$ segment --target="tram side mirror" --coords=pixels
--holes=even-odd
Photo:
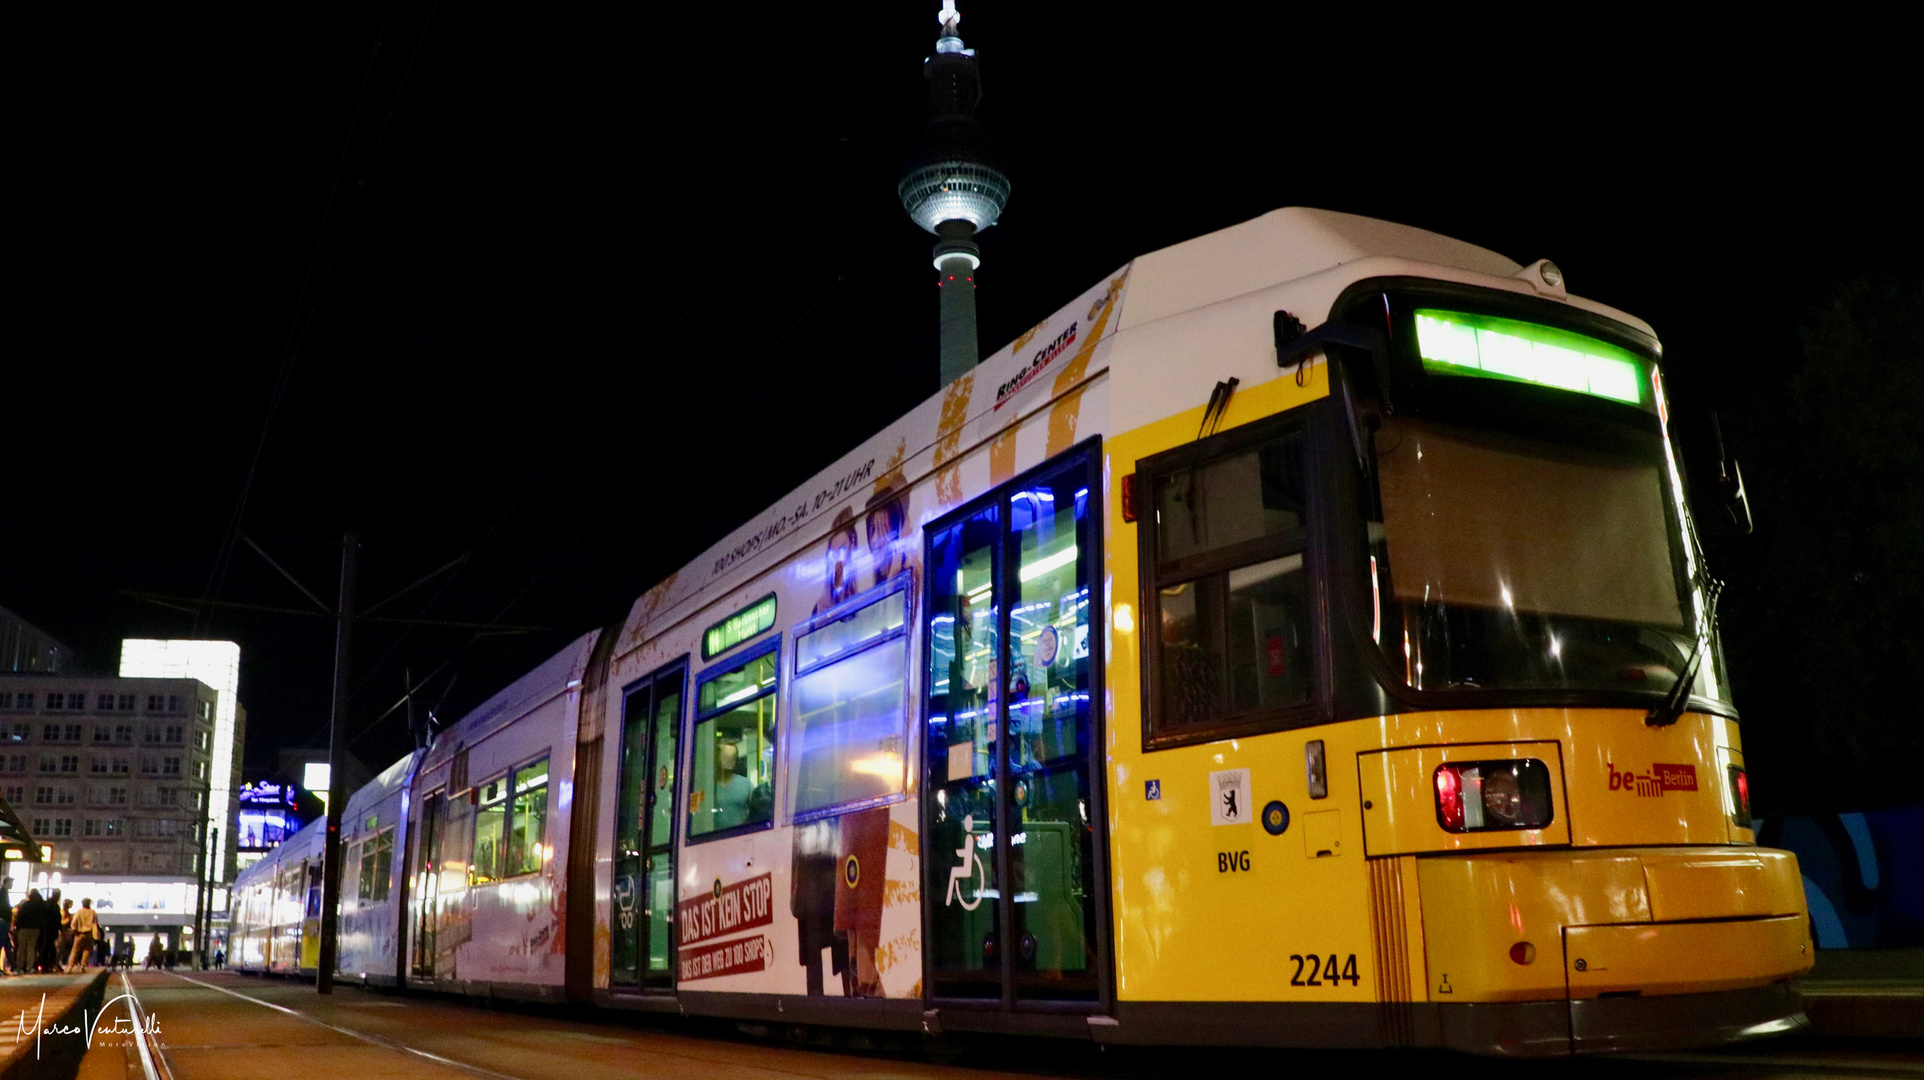
[[[1273,333],[1278,367],[1286,369],[1303,364],[1314,352],[1321,350],[1337,366],[1346,367],[1355,393],[1372,405],[1376,414],[1394,412],[1389,397],[1389,342],[1381,330],[1373,326],[1332,320],[1312,329],[1305,329],[1303,323],[1288,311],[1277,310],[1273,318]]]
[[[1706,532],[1722,536],[1748,536],[1753,530],[1753,521],[1740,464],[1726,452],[1718,415],[1713,411],[1708,414],[1708,426],[1714,458],[1704,471],[1707,482],[1696,485],[1699,505],[1697,516],[1699,526]]]
[[[1727,459],[1715,480],[1716,505],[1712,508],[1714,512],[1703,515],[1708,530],[1721,535],[1749,535],[1754,527],[1740,465],[1735,459]]]
[[[1329,362],[1331,393],[1341,399],[1359,469],[1367,476],[1370,462],[1367,433],[1380,424],[1383,415],[1392,411],[1388,396],[1388,342],[1381,331],[1371,326],[1351,324],[1333,320],[1309,330],[1289,311],[1274,312],[1273,331],[1278,366],[1286,369],[1296,365],[1299,379],[1311,354],[1321,349]]]

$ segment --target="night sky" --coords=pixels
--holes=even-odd
[[[15,39],[32,53],[14,105],[12,339],[0,364],[7,464],[0,532],[0,602],[78,649],[84,669],[112,670],[122,636],[218,636],[241,642],[251,778],[283,747],[325,739],[333,626],[326,619],[211,607],[196,616],[127,597],[126,590],[290,608],[308,603],[229,529],[234,525],[331,602],[344,527],[364,533],[362,607],[463,553],[469,561],[392,604],[383,614],[550,629],[516,635],[365,625],[357,649],[352,749],[377,769],[404,751],[403,670],[427,681],[416,701],[450,722],[575,635],[618,619],[647,587],[936,389],[936,299],[928,237],[904,220],[893,186],[924,117],[920,68],[937,34],[936,2],[635,12],[408,3],[263,9],[67,11]],[[1133,256],[1291,204],[1373,215],[1454,235],[1524,261],[1555,258],[1574,291],[1639,315],[1658,329],[1679,410],[1720,409],[1758,510],[1759,536],[1712,548],[1731,584],[1732,662],[1756,772],[1792,788],[1792,763],[1815,751],[1878,756],[1903,748],[1851,733],[1924,664],[1904,609],[1918,593],[1919,437],[1901,417],[1922,413],[1915,89],[1874,28],[1721,26],[1714,36],[1660,24],[1546,22],[1523,28],[1358,8],[1209,23],[1184,11],[963,2],[963,36],[982,58],[985,126],[1015,188],[978,275],[982,351],[991,352]],[[1845,620],[1832,635],[1881,648],[1802,663],[1809,604],[1780,602],[1785,567]],[[1805,409],[1812,368],[1880,371]],[[1855,458],[1830,458],[1867,415],[1882,431]],[[1826,720],[1808,707],[1838,689],[1863,700]],[[1812,540],[1810,513],[1861,518]],[[1884,546],[1859,557],[1857,526],[1883,528]],[[1828,368],[1813,339],[1849,356]]]

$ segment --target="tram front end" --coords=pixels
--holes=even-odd
[[[1325,386],[1308,376],[1261,383],[1237,398],[1218,433],[1199,438],[1188,414],[1110,439],[1122,511],[1110,521],[1117,596],[1140,607],[1116,612],[1111,686],[1118,701],[1142,701],[1142,742],[1112,749],[1118,1003],[1109,1041],[1444,1047],[1482,1054],[1527,1056],[1700,1046],[1794,1031],[1806,1023],[1795,986],[1815,957],[1796,857],[1756,846],[1742,740],[1718,637],[1717,600],[1673,443],[1655,339],[1621,314],[1491,287],[1385,276],[1349,285],[1322,331]],[[1277,358],[1290,356],[1278,314]]]
[[[1598,1051],[1714,1043],[1793,1030],[1804,1023],[1792,983],[1814,960],[1796,857],[1755,846],[1743,750],[1716,629],[1718,582],[1708,573],[1673,441],[1655,346],[1603,320],[1554,319],[1464,290],[1421,287],[1383,292],[1373,309],[1388,312],[1391,402],[1372,429],[1373,467],[1364,487],[1374,662],[1393,695],[1439,708],[1401,712],[1383,721],[1379,747],[1358,754],[1366,847],[1373,858],[1411,856],[1423,919],[1424,999],[1436,1003],[1440,1043],[1495,1053]]]

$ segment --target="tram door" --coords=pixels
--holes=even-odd
[[[418,865],[411,897],[415,918],[411,974],[417,977],[434,978],[437,953],[438,898],[442,858],[442,806],[446,793],[437,789],[423,801],[417,831]]]
[[[613,887],[611,901],[611,982],[616,986],[663,991],[673,991],[675,883],[673,846],[678,742],[687,665],[681,661],[627,688],[624,699]]]
[[[929,529],[928,571],[925,844],[926,961],[933,999],[999,1001],[1005,1009],[1039,1001],[1099,1003],[1105,995],[1106,937],[1098,925],[1099,797],[1092,706],[1101,633],[1091,626],[1091,585],[1098,575],[1099,491],[1092,455],[1084,453],[1018,481]]]
[[[317,863],[310,863],[304,859],[303,867],[306,886],[303,913],[301,947],[299,967],[304,970],[314,970],[319,968],[321,919],[323,898],[323,867]]]

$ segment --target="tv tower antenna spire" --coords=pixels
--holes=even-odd
[[[982,262],[975,234],[996,223],[1011,191],[1008,177],[988,161],[982,150],[983,135],[974,113],[982,94],[974,50],[963,46],[955,0],[944,0],[937,19],[942,28],[933,55],[925,61],[924,74],[929,90],[929,118],[918,147],[898,184],[898,197],[914,222],[937,237],[933,257],[941,291],[940,346],[942,386],[967,373],[981,360],[977,342],[973,274]]]

